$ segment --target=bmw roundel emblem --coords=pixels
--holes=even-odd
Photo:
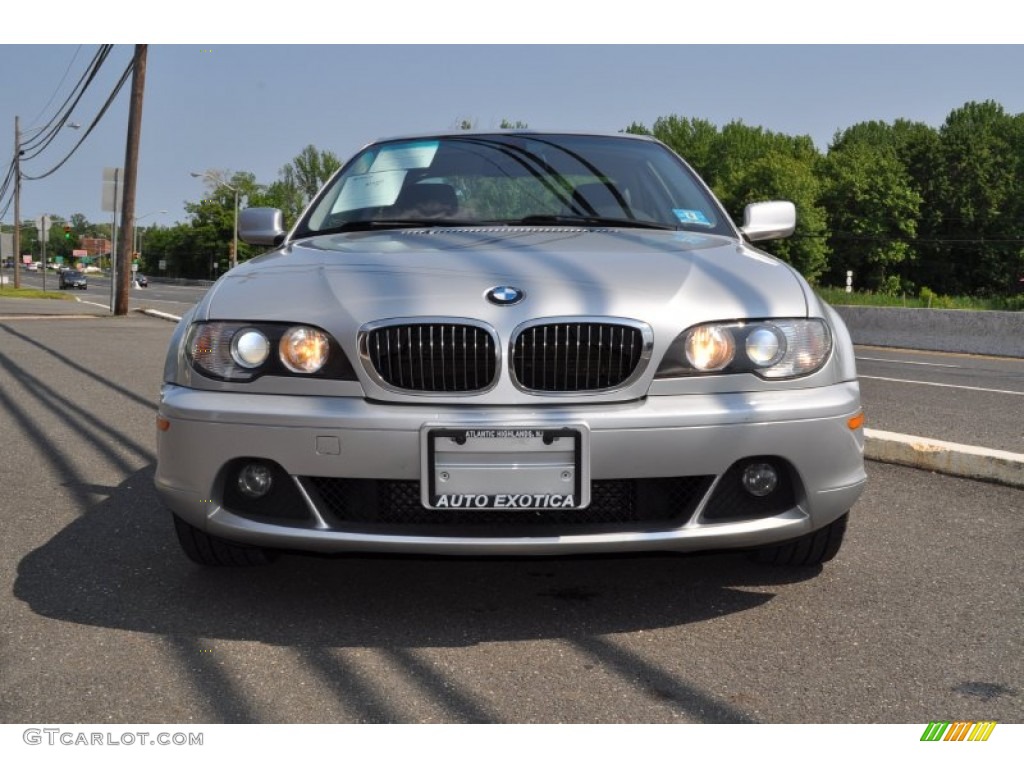
[[[516,304],[523,300],[525,296],[525,292],[520,289],[509,286],[497,286],[487,291],[486,296],[487,300],[494,304],[501,306],[507,306]]]

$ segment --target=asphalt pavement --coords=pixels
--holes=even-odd
[[[870,462],[868,491],[854,509],[848,538],[838,558],[822,568],[787,571],[751,565],[742,555],[483,560],[425,558],[285,556],[265,570],[210,570],[192,565],[177,548],[170,518],[153,491],[155,412],[164,353],[173,324],[134,313],[125,317],[43,318],[24,300],[0,299],[0,509],[4,522],[0,550],[0,718],[7,723],[400,722],[769,722],[927,722],[940,718],[1024,721],[1024,573],[1019,566],[1024,496],[1018,489]]]

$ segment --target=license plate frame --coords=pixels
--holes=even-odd
[[[455,426],[443,424],[427,424],[421,430],[421,502],[425,508],[439,510],[455,509],[544,511],[585,509],[590,503],[589,429],[584,424],[548,425],[491,425]]]

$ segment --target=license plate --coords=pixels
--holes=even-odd
[[[461,428],[434,426],[423,429],[423,471],[421,499],[424,506],[434,509],[485,509],[536,510],[581,509],[590,503],[588,433],[582,424],[558,428],[513,426]]]

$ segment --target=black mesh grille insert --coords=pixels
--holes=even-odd
[[[487,330],[473,325],[451,323],[422,323],[388,326],[372,330],[366,334],[364,351],[376,373],[390,386],[411,391],[434,392],[468,392],[486,389],[494,380],[497,368],[495,340]]]
[[[644,344],[642,331],[629,325],[602,323],[558,323],[528,327],[519,334],[513,345],[512,362],[516,379],[524,389],[540,391],[564,392],[608,389],[622,384],[632,375],[640,361]]]
[[[304,479],[311,496],[326,519],[337,530],[400,535],[497,537],[521,535],[545,536],[593,532],[665,530],[677,527],[687,521],[711,485],[712,476],[594,481],[591,486],[591,505],[584,510],[476,509],[431,510],[421,506],[419,481],[402,481],[309,477]]]

